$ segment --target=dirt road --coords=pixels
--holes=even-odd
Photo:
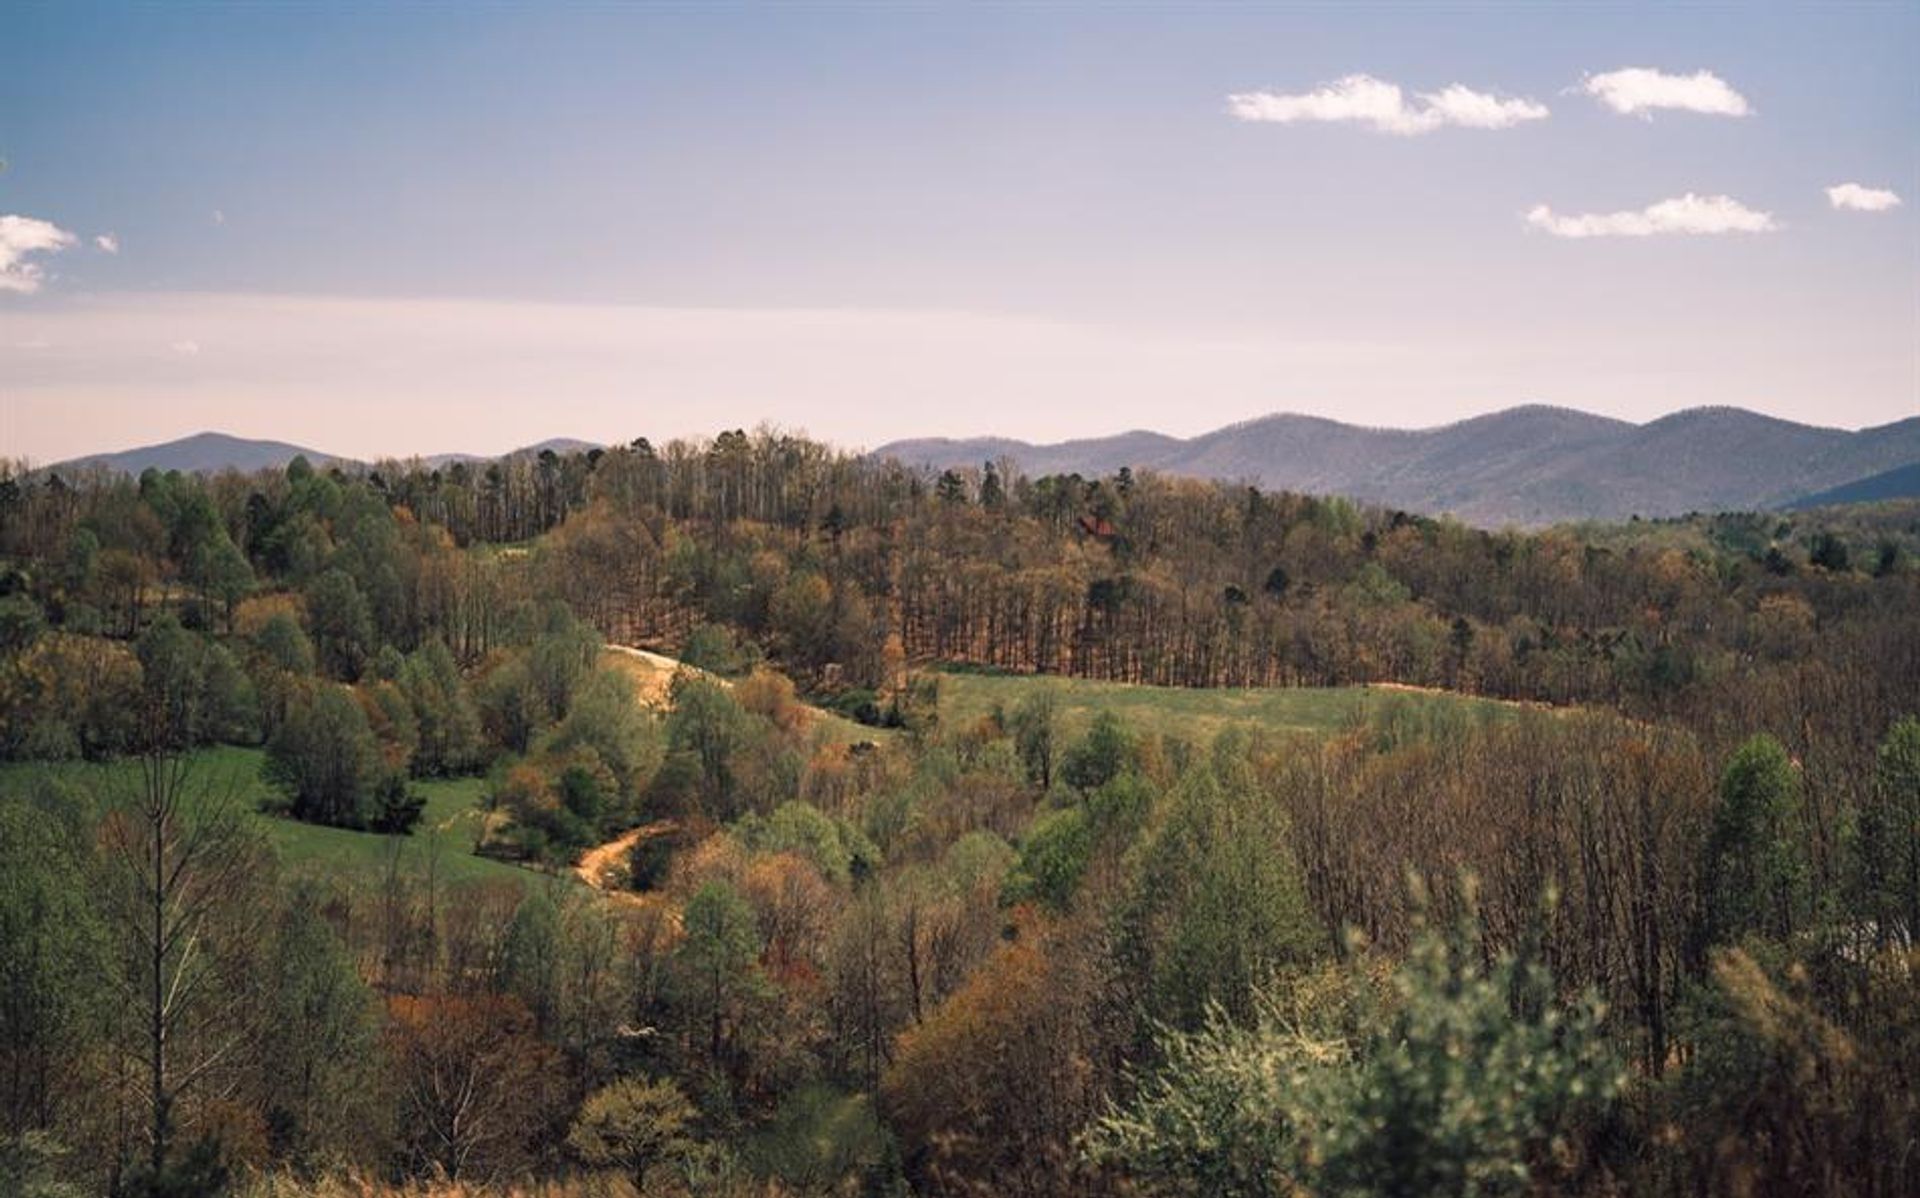
[[[619,667],[635,684],[639,701],[651,707],[663,710],[671,705],[671,685],[676,674],[684,670],[713,680],[724,686],[731,685],[726,679],[658,653],[622,645],[606,644],[603,651],[612,656]]]
[[[675,820],[661,820],[632,829],[615,839],[592,848],[583,854],[575,867],[575,872],[587,885],[602,891],[620,891],[619,879],[625,868],[627,858],[633,847],[643,840],[676,832],[679,826]]]

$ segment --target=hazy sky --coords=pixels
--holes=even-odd
[[[659,439],[769,422],[860,447],[903,436],[993,433],[1040,439],[1150,427],[1182,435],[1278,410],[1378,424],[1427,425],[1528,401],[1644,419],[1687,405],[1727,402],[1813,423],[1867,426],[1920,410],[1920,4],[1714,7],[956,5],[491,7],[62,5],[0,9],[0,453],[44,461],[215,428],[351,454],[500,450],[550,436]]]

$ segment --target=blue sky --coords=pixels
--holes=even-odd
[[[1181,434],[1287,409],[1377,424],[1430,425],[1521,402],[1559,403],[1639,419],[1699,403],[1735,403],[1806,422],[1869,426],[1919,411],[1920,7],[969,6],[217,7],[17,5],[0,18],[0,216],[21,218],[0,235],[0,451],[45,460],[215,427],[357,454],[499,449],[553,435],[658,438],[768,421],[859,446],[907,435],[986,433],[1045,438],[1147,426]],[[1387,123],[1324,118],[1352,107],[1358,75],[1403,88],[1403,107]],[[1451,84],[1506,114],[1459,124],[1428,112]],[[1825,190],[1848,182],[1900,199],[1839,208]],[[1724,92],[1747,113],[1608,106],[1664,97],[1711,110]],[[1229,97],[1252,94],[1286,120],[1240,120]]]

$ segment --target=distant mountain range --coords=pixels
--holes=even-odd
[[[314,466],[362,464],[352,459],[280,441],[246,439],[216,432],[204,432],[168,442],[70,460],[49,468],[56,470],[70,470],[99,465],[136,476],[149,468],[167,471],[214,473],[229,469],[248,472],[266,469],[282,469],[297,456],[305,456]],[[499,455],[442,453],[420,459],[437,470],[457,462],[473,463],[548,450],[567,455],[596,447],[594,443],[573,438],[554,438]]]
[[[1920,416],[1860,431],[1815,427],[1725,407],[1689,409],[1643,424],[1532,404],[1426,430],[1378,429],[1300,415],[1273,415],[1183,440],[1147,430],[1044,445],[1000,438],[905,440],[882,446],[873,455],[941,469],[1009,458],[1029,474],[1109,475],[1123,466],[1319,494],[1337,494],[1407,510],[1450,514],[1477,525],[1535,525],[1572,520],[1682,515],[1688,512],[1803,507],[1920,495]],[[359,463],[299,445],[207,432],[169,442],[61,463],[55,470],[95,464],[136,475],[149,467],[190,472],[279,469],[301,454],[317,465]],[[579,439],[554,438],[512,453],[577,452],[594,446]],[[445,453],[421,459],[434,467],[493,460],[485,455]]]
[[[1186,439],[1146,431],[1041,445],[1000,438],[905,440],[880,447],[874,455],[941,469],[1009,458],[1028,473],[1108,474],[1123,466],[1319,494],[1337,494],[1412,511],[1449,514],[1479,525],[1535,525],[1574,520],[1681,515],[1687,512],[1778,508],[1920,461],[1920,416],[1858,431],[1808,426],[1729,407],[1696,407],[1642,425],[1553,406],[1527,405],[1427,430],[1375,429],[1301,415],[1273,415]]]

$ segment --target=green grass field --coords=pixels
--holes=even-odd
[[[1046,676],[947,673],[941,675],[939,708],[942,725],[950,729],[969,726],[990,715],[996,707],[1010,711],[1037,688],[1051,688],[1056,698],[1058,717],[1067,737],[1078,736],[1101,710],[1111,712],[1136,731],[1157,733],[1204,744],[1229,727],[1256,728],[1278,734],[1329,735],[1359,725],[1394,728],[1430,728],[1434,725],[1511,717],[1517,708],[1497,701],[1444,693],[1364,687],[1318,688],[1211,689],[1155,687]]]
[[[1039,687],[1053,691],[1064,736],[1078,737],[1100,711],[1110,711],[1136,731],[1159,733],[1202,745],[1230,726],[1283,734],[1331,735],[1360,726],[1421,736],[1437,727],[1513,716],[1514,706],[1466,696],[1363,687],[1212,690],[1139,686],[1054,677],[945,673],[940,676],[940,719],[948,730],[969,727],[999,708],[1010,710]],[[314,871],[357,886],[378,886],[397,851],[401,870],[420,876],[430,868],[445,882],[496,880],[524,884],[543,875],[472,853],[481,822],[482,778],[418,782],[427,806],[413,836],[398,838],[308,824],[260,812],[260,801],[271,793],[260,772],[264,754],[258,749],[223,746],[194,753],[191,785],[216,796],[230,796],[265,837],[288,872]],[[0,795],[25,792],[51,779],[65,784],[86,800],[102,804],[136,784],[134,762],[0,763]],[[831,716],[827,734],[862,740],[880,732]]]
[[[259,802],[271,792],[261,777],[262,750],[224,746],[194,753],[189,785],[221,798],[230,797],[263,834],[289,873],[313,871],[356,885],[374,886],[384,877],[396,850],[401,870],[422,875],[431,867],[437,879],[450,882],[496,880],[524,883],[541,875],[503,862],[475,856],[472,851],[482,818],[479,802],[484,784],[481,778],[427,781],[416,784],[427,801],[422,820],[411,836],[399,838],[309,824],[259,812]],[[108,763],[21,763],[0,765],[0,795],[37,787],[44,778],[58,779],[96,803],[107,801],[116,793],[126,793],[136,781],[136,766],[131,760]]]

